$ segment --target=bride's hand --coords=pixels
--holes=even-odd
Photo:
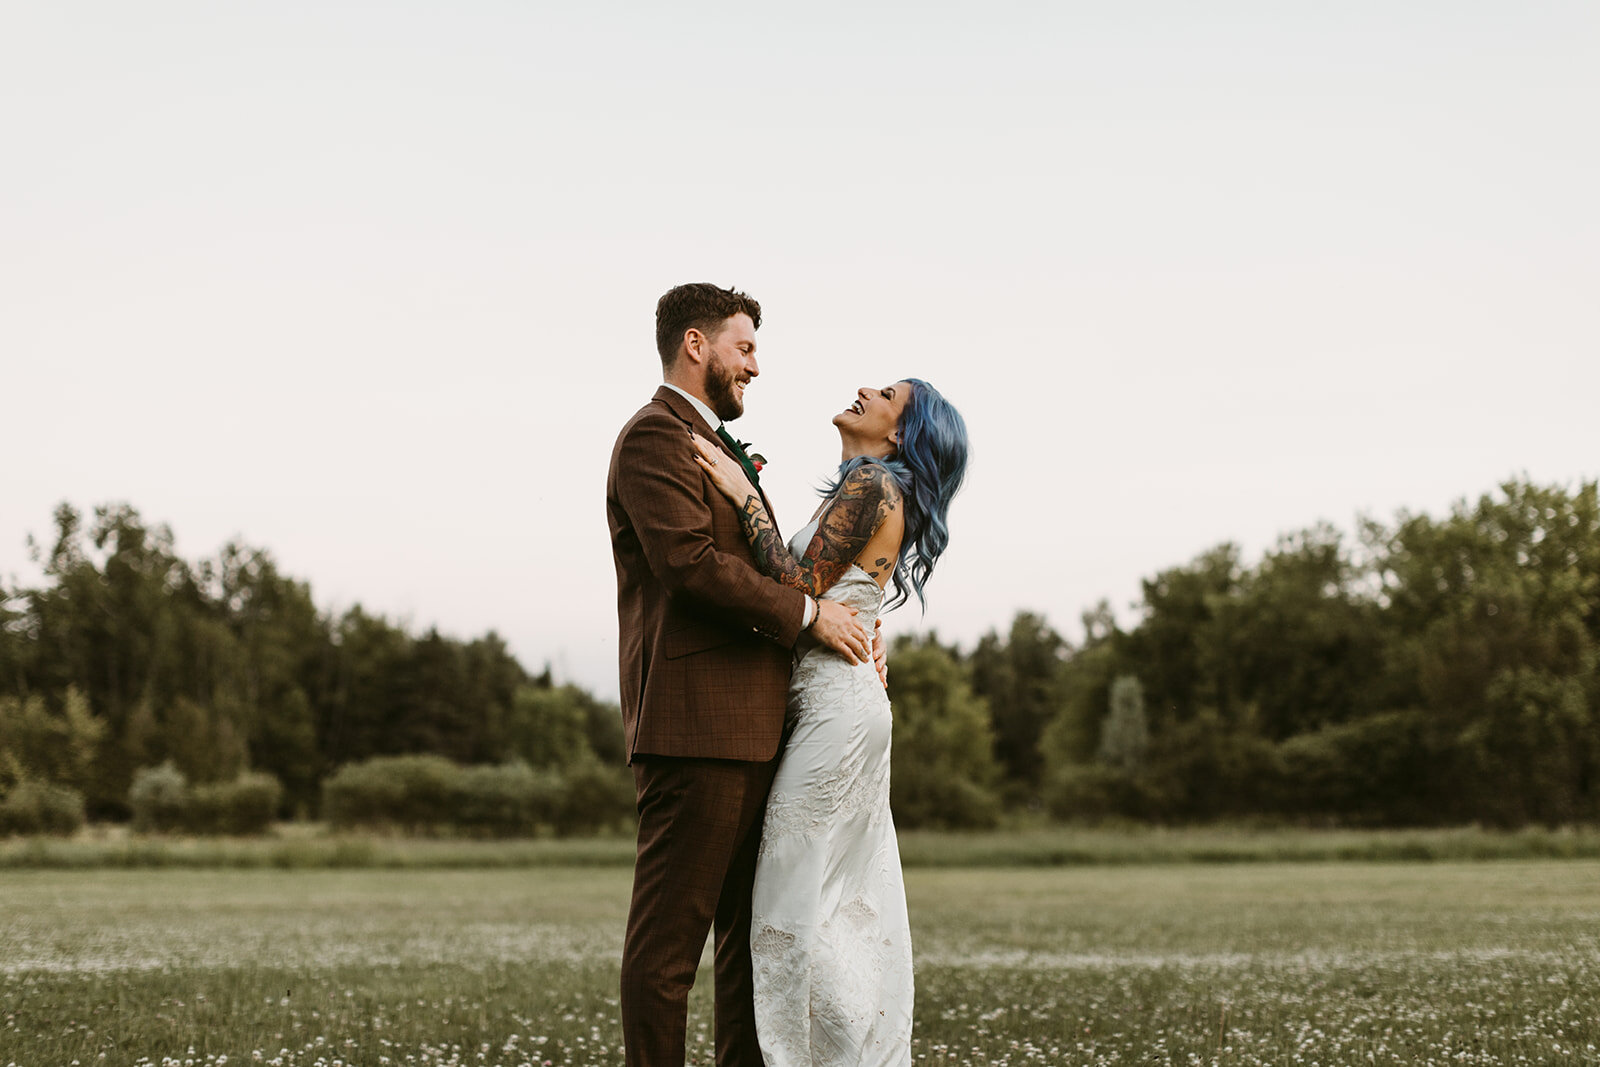
[[[746,476],[740,463],[717,448],[708,441],[691,431],[691,437],[697,452],[693,457],[707,473],[714,486],[734,503],[740,504],[757,492]]]

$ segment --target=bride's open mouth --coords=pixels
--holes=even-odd
[[[864,406],[859,398],[845,410],[858,415],[864,414]]]

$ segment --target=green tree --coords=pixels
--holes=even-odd
[[[596,709],[611,711],[578,687],[524,685],[516,693],[507,729],[507,754],[524,761],[534,768],[561,768],[597,758],[590,740],[592,717]]]
[[[999,802],[994,790],[1000,769],[993,755],[993,741],[986,702],[974,694],[960,657],[931,635],[921,639],[902,637],[895,641],[891,655],[890,694],[894,718],[891,801],[897,823],[903,826],[981,827],[993,825],[998,816]]]
[[[1110,689],[1115,678],[1134,669],[1126,650],[1126,637],[1120,630],[1107,602],[1103,600],[1092,609],[1083,613],[1084,643],[1070,651],[1058,673],[1059,698],[1056,714],[1042,732],[1039,744],[1047,779],[1060,773],[1063,768],[1090,761],[1096,753],[1104,719],[1109,713]]]
[[[329,683],[320,707],[320,730],[325,766],[330,768],[380,755],[393,755],[412,751],[418,737],[395,730],[395,710],[406,703],[404,668],[410,653],[411,639],[400,629],[356,606],[343,614],[334,630]]]
[[[1473,503],[1459,502],[1444,519],[1402,514],[1393,529],[1369,522],[1365,533],[1376,559],[1390,640],[1384,686],[1391,704],[1425,711],[1437,771],[1426,787],[1437,798],[1439,818],[1488,820],[1512,826],[1530,819],[1554,821],[1600,814],[1600,562],[1600,501],[1593,481],[1574,491],[1513,480]]]
[[[463,647],[463,689],[459,695],[462,705],[470,710],[477,723],[471,754],[472,762],[496,762],[502,760],[507,750],[505,730],[517,692],[530,681],[528,674],[496,632],[491,632]]]
[[[1362,570],[1349,559],[1338,531],[1324,524],[1282,538],[1257,566],[1242,574],[1236,595],[1219,604],[1215,625],[1229,630],[1236,660],[1227,673],[1236,680],[1237,695],[1253,716],[1256,731],[1275,741],[1382,710],[1381,691],[1371,682],[1382,673],[1384,637],[1376,603],[1361,589]]]
[[[38,693],[26,698],[0,697],[0,790],[29,779],[67,787],[83,794],[93,782],[107,725],[92,714],[86,697],[76,687],[70,687],[55,709]]]
[[[1061,706],[1061,669],[1069,649],[1064,639],[1039,615],[1022,611],[1015,616],[1006,639],[992,631],[982,638],[969,661],[973,693],[987,702],[992,716],[995,755],[1004,771],[1011,800],[1024,801],[1036,794],[1042,770],[1040,739],[1048,723],[1057,716]]]
[[[4,581],[0,581],[0,693],[20,696],[26,692],[30,649],[32,644],[26,631],[28,620],[23,597],[16,591],[7,587]]]
[[[1143,620],[1128,636],[1126,654],[1144,684],[1147,710],[1154,731],[1190,720],[1208,707],[1230,722],[1240,711],[1232,631],[1215,623],[1238,593],[1243,574],[1238,547],[1225,543],[1205,553],[1187,565],[1167,570],[1142,583]]]
[[[308,585],[282,575],[268,552],[235,542],[225,545],[215,560],[203,560],[197,569],[197,580],[205,594],[205,612],[223,621],[238,649],[223,687],[233,696],[241,730],[247,742],[249,764],[276,777],[282,784],[289,807],[308,811],[316,805],[322,762],[312,696],[322,680],[331,642],[328,622],[316,608]]]

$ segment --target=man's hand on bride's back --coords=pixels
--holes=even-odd
[[[856,618],[857,610],[834,601],[817,600],[818,612],[809,632],[821,643],[837,652],[853,665],[871,660],[872,636]]]

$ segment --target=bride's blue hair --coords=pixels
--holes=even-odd
[[[900,417],[898,451],[887,459],[858,455],[842,464],[832,481],[822,488],[823,496],[835,493],[850,473],[869,462],[887,467],[901,490],[905,512],[905,529],[901,550],[892,575],[894,594],[887,606],[893,608],[905,603],[913,591],[925,610],[924,586],[949,540],[947,517],[950,502],[962,484],[970,448],[963,416],[933,387],[921,379],[906,378],[912,389]]]

